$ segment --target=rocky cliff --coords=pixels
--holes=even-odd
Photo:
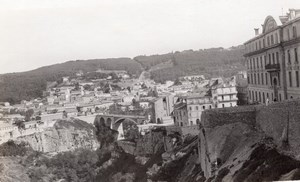
[[[37,151],[48,153],[49,152],[57,152],[68,151],[73,150],[78,148],[97,149],[99,146],[95,133],[95,129],[92,125],[80,120],[73,119],[71,120],[57,120],[53,127],[48,128],[41,132],[36,133],[29,135],[16,138],[19,141],[23,141],[28,142],[33,149]]]
[[[202,116],[202,124],[199,136],[199,158],[204,175],[207,181],[259,181],[286,180],[299,179],[300,162],[296,160],[299,156],[298,145],[295,141],[298,136],[297,130],[300,124],[296,122],[299,114],[295,111],[295,107],[288,111],[286,105],[295,105],[295,103],[282,103],[269,106],[246,107],[222,109],[217,109],[205,112]]]

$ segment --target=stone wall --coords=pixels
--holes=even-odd
[[[252,106],[242,106],[238,107],[226,108],[208,110],[204,111],[201,118],[201,123],[203,127],[208,128],[213,128],[217,126],[221,126],[227,124],[233,123],[240,122],[247,124],[251,126],[255,126],[256,121],[255,123],[256,118],[255,115],[256,111],[256,107]]]
[[[182,132],[183,137],[184,136],[189,135],[197,136],[198,135],[200,130],[199,131],[199,127],[198,125],[194,125],[192,126],[186,126],[181,128]]]
[[[254,145],[266,139],[270,139],[276,144],[277,148],[280,152],[287,153],[291,156],[299,160],[300,160],[300,100],[295,100],[291,101],[288,101],[273,103],[268,106],[263,105],[247,106],[219,109],[215,109],[204,111],[202,117],[199,135],[199,158],[201,162],[201,167],[206,177],[214,176],[216,168],[220,168],[228,165],[230,161],[235,161],[237,157],[241,162],[247,156],[243,154],[252,150]]]
[[[295,100],[293,101],[288,101],[272,104],[268,106],[264,106],[257,110],[256,119],[257,126],[268,136],[272,138],[277,145],[278,145],[279,149],[286,151],[292,154],[295,158],[300,159],[300,100]]]

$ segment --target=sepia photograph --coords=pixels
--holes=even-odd
[[[0,0],[0,182],[272,182],[300,182],[300,0]]]

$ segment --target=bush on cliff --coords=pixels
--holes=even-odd
[[[7,142],[0,145],[0,156],[24,156],[31,148],[24,142],[22,142],[18,144],[11,140]]]
[[[96,152],[85,149],[78,149],[77,151],[71,152],[60,153],[56,155],[51,158],[40,156],[34,160],[33,159],[34,163],[28,164],[29,168],[28,174],[32,181],[42,181],[46,180],[51,181],[57,181],[61,179],[65,179],[67,181],[73,181],[77,182],[82,181],[93,181],[97,173],[97,165],[98,157]]]

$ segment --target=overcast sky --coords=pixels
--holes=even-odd
[[[25,71],[52,64],[64,62],[70,60],[117,57],[133,57],[139,55],[145,55],[158,54],[191,49],[195,50],[214,47],[222,47],[226,48],[242,44],[254,36],[254,27],[260,27],[267,15],[272,15],[275,19],[290,8],[300,8],[300,0],[117,0],[0,0],[0,73]]]

